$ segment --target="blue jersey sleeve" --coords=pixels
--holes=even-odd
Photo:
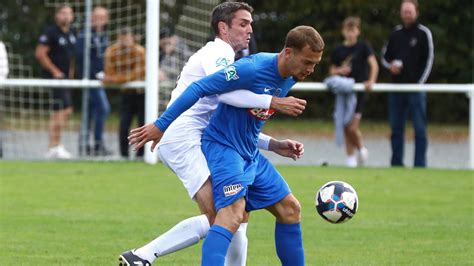
[[[237,89],[249,89],[255,78],[255,68],[251,59],[246,58],[240,60],[233,64],[217,72],[191,84],[176,100],[154,123],[163,133],[175,119],[197,102],[199,98],[212,95],[225,93]]]

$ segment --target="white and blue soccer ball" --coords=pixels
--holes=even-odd
[[[322,186],[316,194],[316,211],[327,221],[333,223],[342,223],[348,221],[356,214],[358,207],[358,197],[354,188],[350,185],[341,181],[331,181]]]

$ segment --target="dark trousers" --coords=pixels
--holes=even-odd
[[[142,94],[130,92],[131,93],[122,93],[121,97],[120,114],[119,138],[120,142],[120,148],[121,156],[128,158],[129,154],[128,136],[133,118],[136,114],[138,121],[138,125],[141,126],[144,124],[144,119],[145,97],[143,93]],[[143,157],[144,151],[143,147],[137,151],[137,157]]]
[[[391,166],[403,166],[404,144],[405,122],[409,112],[411,115],[415,136],[415,146],[414,167],[426,167],[426,152],[428,143],[426,129],[426,93],[422,92],[420,93],[389,93],[389,120],[392,133],[391,134],[391,145],[392,151]]]

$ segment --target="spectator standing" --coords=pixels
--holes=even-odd
[[[89,108],[87,126],[87,133],[85,137],[87,141],[85,149],[88,155],[107,155],[111,153],[106,150],[103,139],[103,133],[106,120],[110,111],[110,105],[104,88],[94,88],[89,90]],[[103,75],[104,61],[104,57],[105,51],[108,45],[108,38],[105,31],[108,23],[109,18],[107,9],[98,5],[92,12],[91,21],[92,26],[91,33],[90,56],[90,70],[88,76],[89,79],[102,79]],[[79,78],[83,78],[84,47],[85,45],[85,34],[83,30],[78,38],[76,49],[77,72]],[[92,125],[92,120],[94,123],[94,147],[89,146],[89,135]]]
[[[373,50],[369,43],[363,40],[359,40],[360,30],[360,17],[346,17],[343,23],[342,32],[344,39],[343,43],[337,46],[331,55],[330,74],[353,78],[358,83],[364,83],[366,90],[371,90],[372,86],[376,81],[379,69]],[[362,134],[359,128],[365,97],[365,92],[358,92],[354,111],[352,117],[347,124],[344,125],[344,136],[347,156],[347,166],[354,167],[364,164],[368,157],[368,150],[363,144]]]
[[[132,31],[129,27],[125,27],[119,30],[117,41],[106,49],[105,56],[105,75],[102,82],[106,85],[113,84],[123,84],[130,81],[139,80],[144,80],[145,76],[145,48],[135,42],[135,38]],[[129,155],[128,134],[133,118],[136,114],[139,126],[144,124],[144,110],[145,96],[143,90],[129,89],[121,89],[120,119],[119,132],[120,152],[122,157],[128,159]],[[144,151],[142,147],[137,153],[137,157],[143,157]]]
[[[55,14],[55,25],[47,27],[43,32],[39,38],[39,42],[36,48],[35,56],[41,65],[42,69],[42,77],[46,79],[74,79],[74,58],[76,38],[71,28],[71,24],[74,19],[73,9],[67,5],[62,5],[57,8]],[[53,101],[53,111],[50,116],[49,123],[49,149],[46,156],[53,159],[69,159],[73,156],[61,144],[61,133],[73,110],[72,107],[71,93],[70,89],[52,89]]]
[[[382,63],[390,72],[393,83],[425,83],[430,74],[434,57],[434,52],[432,36],[430,30],[425,26],[418,22],[419,12],[417,0],[403,0],[400,9],[400,14],[402,25],[397,25],[391,34],[383,52]],[[409,110],[410,112],[415,134],[415,146],[414,167],[426,167],[426,154],[428,142],[426,128],[426,92],[419,92],[399,93],[395,92],[389,94],[389,119],[391,130],[391,145],[392,151],[391,166],[403,166],[405,121]]]

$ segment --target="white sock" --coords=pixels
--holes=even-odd
[[[144,246],[134,251],[134,254],[144,259],[148,260],[151,264],[157,258],[193,245],[197,243],[207,235],[210,227],[209,222],[206,215],[200,215],[183,220],[165,233]]]
[[[247,227],[248,223],[242,223],[239,228],[234,234],[227,253],[225,260],[225,266],[245,266],[246,264],[247,251],[248,241],[246,234]]]

